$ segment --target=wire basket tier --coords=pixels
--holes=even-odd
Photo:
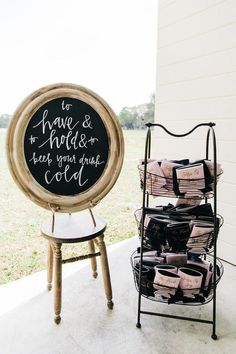
[[[157,213],[153,215],[145,215],[144,225],[142,219],[142,209],[139,209],[134,213],[138,228],[138,233],[140,240],[142,236],[144,249],[160,251],[160,252],[167,251],[175,252],[182,251],[186,251],[197,248],[202,250],[202,253],[206,253],[213,250],[215,234],[214,229],[213,217],[208,218],[212,220],[211,223],[197,218],[194,216],[189,215],[185,216],[178,215],[181,221],[176,221],[177,216],[166,213]],[[200,223],[205,227],[199,228],[202,231],[193,232],[193,228],[190,226],[192,222]],[[217,219],[218,228],[216,236],[217,238],[218,232],[224,221],[222,216],[218,214]],[[203,225],[209,225],[206,227]],[[141,233],[143,228],[143,234]]]
[[[150,195],[157,197],[166,197],[173,198],[180,197],[184,199],[197,199],[212,198],[214,195],[213,177],[208,178],[208,181],[204,178],[196,178],[192,179],[188,178],[184,179],[182,178],[178,178],[166,177],[146,171],[146,192]],[[142,190],[144,186],[144,166],[139,164],[138,168],[140,177],[140,184]],[[221,175],[223,172],[222,170],[217,176],[217,183]]]
[[[209,282],[206,286],[206,279],[204,281],[205,283],[200,286],[202,287],[195,288],[191,287],[191,289],[188,287],[174,287],[168,284],[163,285],[154,281],[155,279],[155,270],[154,266],[142,265],[141,282],[141,287],[140,291],[142,296],[149,299],[153,301],[170,304],[184,305],[197,306],[206,304],[210,302],[213,298],[214,281],[213,280],[213,271],[207,274]],[[137,291],[139,291],[139,284],[140,264],[136,262],[138,254],[136,250],[131,256],[130,260],[133,273],[135,286]],[[216,262],[216,287],[219,282],[224,272],[224,268],[222,263],[217,257]],[[204,260],[209,262],[213,265],[213,256],[209,255],[204,256]],[[187,266],[184,264],[177,267],[177,271]],[[189,270],[191,269],[191,265],[187,264]]]

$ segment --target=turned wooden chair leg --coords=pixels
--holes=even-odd
[[[47,287],[49,291],[52,289],[53,270],[53,249],[49,241],[48,243],[48,248],[47,265]]]
[[[92,271],[92,274],[94,278],[97,278],[98,273],[97,272],[97,264],[96,257],[92,257],[94,258],[90,258]],[[95,248],[94,241],[89,239],[88,244],[89,253],[95,253]]]
[[[104,235],[100,235],[102,236],[98,236],[97,240],[98,240],[97,244],[99,248],[99,250],[101,254],[101,264],[103,277],[104,287],[105,292],[107,300],[108,300],[107,304],[108,308],[112,309],[113,307],[112,294],[112,290],[110,276],[108,261],[106,248],[104,240]]]
[[[60,317],[61,311],[61,303],[62,283],[62,257],[61,248],[62,244],[58,243],[54,243],[54,311],[55,315],[54,320],[56,324],[59,324],[61,320],[61,315]]]

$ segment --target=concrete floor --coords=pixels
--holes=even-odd
[[[85,261],[64,266],[62,317],[62,323],[58,326],[53,323],[53,311],[52,294],[46,290],[46,275],[45,271],[0,287],[1,304],[0,309],[0,354],[85,354],[89,353],[98,354],[119,353],[126,354],[188,354],[193,353],[236,354],[236,308],[235,304],[236,282],[236,268],[225,263],[225,273],[218,286],[217,299],[217,327],[218,341],[211,340],[211,325],[144,315],[141,316],[142,329],[136,329],[137,301],[137,293],[134,286],[129,257],[139,242],[136,238],[132,238],[108,249],[115,305],[113,311],[107,308],[103,290],[100,270],[97,280],[92,278],[88,261]],[[192,308],[183,306],[160,304],[143,299],[142,303],[145,310],[163,312],[211,319],[212,303],[204,306]]]

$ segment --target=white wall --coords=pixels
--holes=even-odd
[[[157,72],[157,89],[156,122],[164,124],[171,130],[178,133],[187,131],[196,124],[203,122],[215,122],[218,153],[218,159],[222,164],[224,173],[218,186],[218,210],[224,217],[225,223],[220,233],[220,240],[218,244],[218,255],[230,262],[236,264],[236,0],[159,0],[158,27]],[[205,146],[202,138],[205,138],[206,130],[201,128],[199,132],[184,139],[175,139],[159,133],[155,151],[159,157],[175,158],[182,157],[200,158],[205,156]]]

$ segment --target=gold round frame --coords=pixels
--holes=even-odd
[[[115,183],[120,173],[123,162],[124,154],[124,145],[123,132],[115,114],[108,104],[99,96],[90,90],[84,87],[75,84],[59,83],[60,84],[48,85],[34,92],[25,99],[16,110],[9,125],[7,137],[7,156],[9,168],[14,180],[18,186],[33,202],[42,207],[48,209],[56,208],[60,212],[74,212],[89,208],[97,204],[111,189]],[[101,176],[94,185],[84,192],[71,196],[57,195],[47,190],[38,183],[31,174],[26,162],[24,152],[24,137],[27,126],[34,113],[43,105],[49,101],[61,97],[74,98],[83,101],[92,107],[98,114],[102,120],[107,132],[109,143],[109,152],[106,166]]]

